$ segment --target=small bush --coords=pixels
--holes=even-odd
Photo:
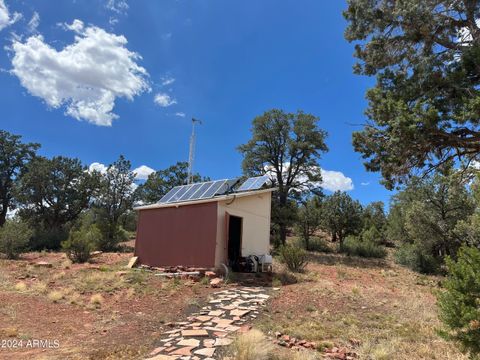
[[[67,239],[69,234],[68,230],[64,227],[58,228],[44,228],[43,229],[44,225],[40,225],[40,227],[36,228],[35,232],[32,237],[30,241],[29,246],[32,250],[40,251],[45,249],[52,250],[57,250],[61,248],[61,243]]]
[[[90,301],[91,304],[97,306],[99,306],[103,304],[104,300],[103,296],[100,294],[95,294],[91,296]]]
[[[417,272],[426,274],[430,274],[439,273],[441,270],[441,262],[433,256],[424,252],[418,247],[414,244],[404,244],[396,249],[394,256],[396,262],[409,268]]]
[[[329,246],[327,241],[321,238],[312,238],[310,241],[309,246],[309,250],[312,251],[327,253],[332,253],[333,251],[332,247]]]
[[[14,287],[16,291],[23,292],[27,290],[27,286],[25,282],[20,282],[16,283]]]
[[[444,338],[459,342],[464,350],[470,352],[473,358],[480,355],[480,250],[476,248],[463,246],[459,251],[457,262],[447,257],[446,262],[448,270],[448,277],[444,284],[445,291],[438,294],[438,303],[440,310],[440,317],[447,328],[440,333]]]
[[[16,259],[27,247],[27,245],[33,233],[32,231],[26,223],[19,220],[8,220],[0,230],[0,252],[5,254],[8,259]]]
[[[93,249],[94,245],[101,237],[101,233],[95,225],[92,225],[87,228],[82,228],[79,230],[71,231],[70,235],[68,239],[62,243],[62,247],[65,252],[70,260],[75,263],[84,263],[90,259],[90,254]]]
[[[341,251],[349,255],[354,255],[362,257],[371,258],[384,258],[387,254],[385,249],[381,246],[371,241],[363,240],[359,237],[355,236],[348,236],[344,241],[342,245]]]
[[[54,290],[55,291],[51,291],[48,295],[48,299],[53,302],[55,303],[58,302],[64,298],[64,294],[60,291]]]
[[[262,332],[258,330],[253,329],[237,337],[233,343],[230,348],[230,352],[234,359],[239,360],[266,360],[270,358],[270,354],[273,349],[273,346],[270,341],[268,341]]]
[[[295,272],[302,272],[308,263],[307,255],[306,251],[299,247],[290,245],[286,245],[279,248],[279,257],[281,262],[285,264],[290,271]]]

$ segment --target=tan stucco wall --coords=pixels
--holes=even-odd
[[[226,261],[226,255],[225,214],[227,211],[230,215],[243,217],[242,233],[242,256],[269,254],[270,230],[271,202],[271,192],[256,195],[248,196],[226,201],[220,201],[218,204],[218,215],[216,245],[215,260],[216,266],[218,266]]]

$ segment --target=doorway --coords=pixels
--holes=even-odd
[[[230,266],[236,268],[241,258],[241,249],[242,231],[242,227],[243,219],[240,217],[230,215],[228,222],[228,261]]]

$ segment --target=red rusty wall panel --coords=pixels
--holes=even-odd
[[[215,267],[215,256],[217,221],[217,202],[210,202],[201,204],[144,210],[140,210],[138,219],[137,236],[135,247],[135,255],[139,257],[139,263],[153,266],[171,266],[180,265],[196,267]]]

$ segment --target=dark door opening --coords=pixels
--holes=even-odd
[[[241,250],[242,228],[242,218],[235,216],[229,216],[228,231],[228,261],[230,266],[235,270],[237,268],[241,258]]]

